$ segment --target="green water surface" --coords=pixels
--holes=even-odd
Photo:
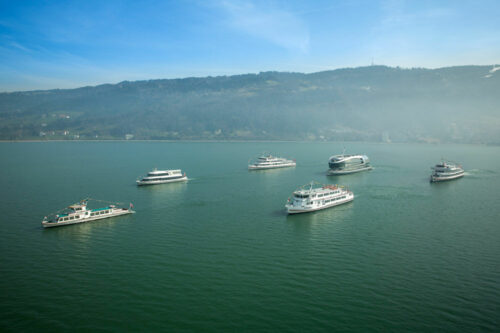
[[[487,146],[341,143],[63,142],[0,143],[0,205],[2,234],[0,244],[0,329],[12,331],[96,331],[238,332],[427,331],[499,331],[500,325],[500,148]],[[40,223],[44,216],[86,197],[134,204],[135,214],[95,222],[43,230]],[[283,208],[289,196],[299,186],[312,181],[346,185],[356,194],[354,202],[315,213],[287,216]],[[344,145],[349,153],[367,153],[374,167],[372,171],[338,177],[326,176],[328,156],[342,152]],[[134,180],[154,168],[184,170],[190,182],[137,188]],[[462,179],[436,184],[429,184],[430,167],[444,157],[461,162],[468,173]],[[297,160],[296,168],[248,172],[248,160],[267,150]]]

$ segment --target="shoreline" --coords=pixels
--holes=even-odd
[[[295,140],[202,140],[204,139],[196,140],[155,140],[151,139],[139,140],[111,139],[104,139],[100,140],[0,140],[0,143],[39,143],[62,142],[97,142],[101,143],[106,142],[155,142],[178,143],[320,143],[329,144],[348,143],[383,144],[394,145],[407,144],[430,145],[464,145],[487,146],[491,146],[493,147],[500,146],[500,143],[477,143],[443,142],[433,143],[425,142],[388,142],[366,141],[317,141]]]

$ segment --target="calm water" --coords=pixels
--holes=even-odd
[[[500,329],[500,147],[445,145],[346,144],[348,151],[368,154],[375,168],[371,171],[337,178],[325,176],[328,156],[342,151],[344,144],[326,143],[177,143],[155,142],[55,142],[51,143],[0,143],[0,204],[2,235],[0,245],[0,329],[16,331],[67,330],[117,330],[188,332],[250,332],[261,331],[314,332],[338,330],[375,331],[475,331]],[[137,214],[90,223],[43,230],[40,224],[42,217],[86,197],[134,204]],[[285,216],[283,207],[294,188],[311,181],[349,185],[356,197],[353,203],[306,215]],[[188,183],[135,187],[135,179],[152,168],[182,168],[191,179]],[[265,150],[297,159],[297,168],[247,172],[247,161]],[[444,157],[461,162],[467,171],[466,177],[449,183],[429,184],[430,167]]]

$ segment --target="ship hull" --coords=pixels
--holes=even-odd
[[[354,196],[355,195],[351,194],[346,199],[330,204],[317,207],[303,207],[305,206],[300,207],[294,206],[289,204],[285,205],[288,214],[292,214],[307,213],[321,210],[330,208],[344,204],[350,202],[354,200]]]
[[[279,168],[294,167],[296,166],[296,163],[286,163],[288,164],[277,165],[263,166],[249,165],[248,168],[250,170],[262,170]]]
[[[124,215],[131,214],[135,213],[135,211],[128,209],[120,209],[122,210],[117,210],[112,213],[104,215],[88,217],[88,218],[81,219],[61,222],[55,222],[43,221],[41,225],[45,228],[55,227],[68,225],[75,224],[90,222],[97,220],[98,220]]]
[[[431,183],[436,182],[440,182],[452,180],[460,178],[464,176],[465,172],[463,172],[453,175],[441,177],[437,177],[433,175],[430,177],[430,181]]]
[[[358,172],[371,170],[373,168],[370,166],[360,168],[347,170],[336,170],[332,169],[328,170],[328,175],[342,175],[356,173]]]
[[[164,180],[152,181],[146,181],[138,180],[137,183],[138,186],[153,185],[168,183],[179,182],[186,181],[188,180],[187,176],[183,176],[185,177],[169,179]]]

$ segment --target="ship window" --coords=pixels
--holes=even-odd
[[[105,212],[106,214],[109,213],[109,210],[106,210]]]
[[[90,216],[94,216],[96,214],[92,213],[91,212]]]
[[[73,220],[74,218],[74,216],[72,216],[68,219]]]
[[[76,218],[74,219],[77,219],[81,217],[78,215],[74,217]]]

